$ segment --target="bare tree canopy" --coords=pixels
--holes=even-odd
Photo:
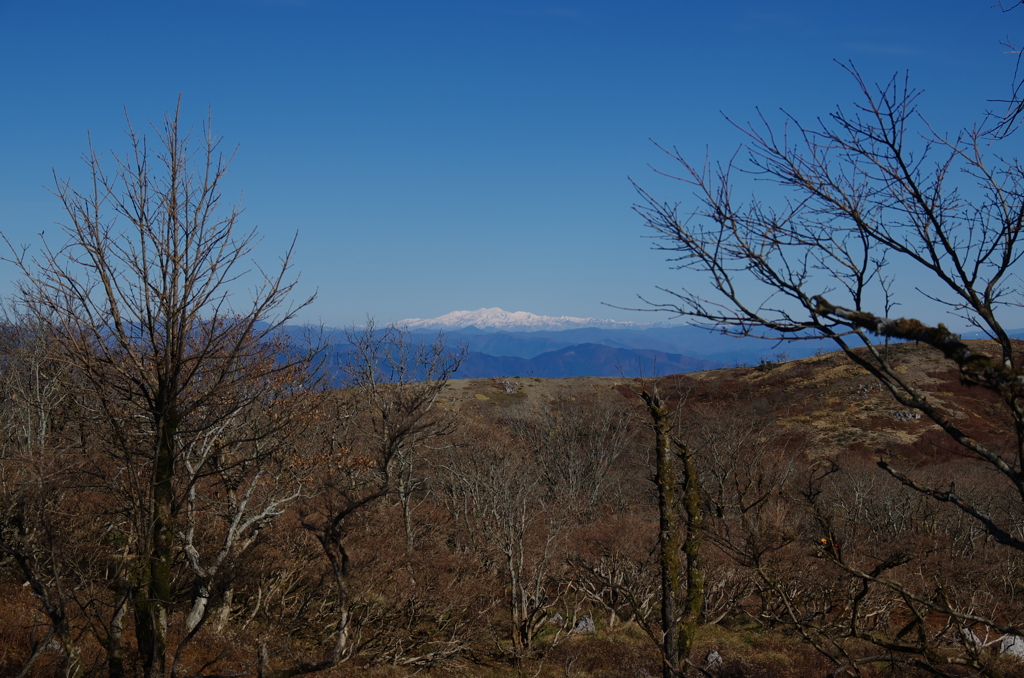
[[[181,127],[177,110],[156,127],[157,151],[128,122],[129,151],[106,164],[92,147],[85,157],[91,184],[82,192],[59,178],[54,189],[67,214],[62,245],[44,243],[36,256],[12,247],[12,258],[22,272],[14,302],[19,313],[31,322],[54,358],[76,379],[81,411],[102,452],[85,456],[97,515],[109,510],[120,518],[109,527],[123,533],[128,555],[108,560],[108,587],[118,592],[108,608],[98,609],[111,676],[122,673],[122,615],[127,605],[133,610],[136,639],[147,677],[167,676],[169,619],[178,553],[185,549],[195,587],[187,633],[179,644],[170,673],[175,675],[180,652],[210,615],[207,606],[220,563],[250,546],[262,527],[302,494],[300,482],[280,461],[287,448],[285,437],[302,422],[303,395],[313,386],[315,348],[298,354],[276,333],[307,301],[291,305],[290,249],[275,269],[250,269],[248,258],[258,240],[256,231],[239,232],[240,208],[224,205],[220,188],[230,162],[208,122],[198,140]],[[224,519],[220,546],[202,554],[195,539],[197,512]],[[28,559],[20,561],[27,577],[43,581]],[[75,652],[70,637],[63,639],[73,674]],[[18,544],[5,543],[6,552],[20,553]],[[63,589],[56,578],[51,596]]]
[[[1020,237],[1024,223],[1024,166],[1011,156],[1006,134],[994,134],[992,119],[949,136],[933,130],[918,110],[919,95],[899,76],[880,86],[868,85],[852,67],[847,68],[861,94],[857,105],[806,125],[789,116],[780,127],[765,121],[742,127],[746,150],[725,165],[693,164],[674,151],[666,151],[681,169],[673,176],[695,191],[695,210],[659,201],[641,187],[637,209],[687,281],[667,302],[650,305],[727,334],[786,338],[827,337],[882,384],[901,405],[920,411],[972,456],[999,473],[1018,503],[1024,502],[1024,412],[1020,384],[1024,377],[1021,344],[1011,338],[1007,324],[1021,320]],[[956,399],[938,399],[908,379],[878,339],[914,340],[934,347],[959,370],[961,382],[994,392],[1013,424],[1007,446],[987,444],[963,423]],[[932,592],[914,590],[882,575],[906,561],[857,562],[835,549],[828,555],[865,587],[886,586],[897,592],[922,625],[929,611],[944,614],[961,632],[976,624],[1020,636],[1024,630],[956,605]],[[929,487],[883,453],[878,465],[906,487],[938,501],[951,503],[999,542],[1020,551],[1024,542],[1013,526],[977,508],[977,499]],[[943,325],[931,326],[916,319],[890,318],[896,305],[911,306],[912,290],[960,324],[982,331],[992,344],[967,343]],[[947,660],[929,644],[875,634],[859,626],[855,606],[849,633],[893,653],[906,652],[934,667]],[[740,200],[740,173],[774,185],[765,189],[771,198]],[[978,652],[966,647],[968,665],[979,666]]]

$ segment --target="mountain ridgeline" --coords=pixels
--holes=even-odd
[[[643,324],[583,318],[538,316],[523,312],[507,313],[498,309],[483,309],[475,312],[458,312],[430,320],[412,319],[394,323],[418,342],[433,342],[440,332],[450,349],[464,348],[467,354],[454,378],[530,377],[553,378],[600,376],[649,377],[806,357],[832,348],[827,342],[817,339],[781,343],[753,338],[730,337],[699,327],[669,323]],[[328,337],[335,363],[340,367],[352,349],[342,331],[332,331]]]
[[[467,345],[470,354],[457,375],[461,377],[531,376],[547,378],[586,376],[621,376],[628,377],[657,376],[778,360],[784,355],[791,357],[807,357],[828,346],[821,340],[781,343],[755,339],[729,337],[698,327],[679,325],[633,329],[585,328],[527,332],[505,331],[482,333],[471,328],[447,330],[444,335],[451,345]]]

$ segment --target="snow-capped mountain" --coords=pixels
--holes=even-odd
[[[432,319],[422,319],[416,318],[399,321],[396,326],[412,329],[461,329],[469,327],[495,331],[555,331],[584,328],[625,329],[643,329],[652,325],[646,324],[591,318],[541,316],[527,312],[508,312],[498,308],[484,308],[474,311],[457,311]]]

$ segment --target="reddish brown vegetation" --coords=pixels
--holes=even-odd
[[[563,385],[538,381],[522,395],[504,397],[491,385],[454,383],[437,400],[446,417],[432,420],[447,435],[413,440],[405,500],[392,482],[380,499],[344,519],[344,543],[349,560],[347,648],[343,663],[325,675],[404,675],[423,668],[436,675],[499,675],[519,671],[542,675],[611,676],[660,672],[657,648],[644,631],[658,626],[657,516],[649,435],[638,399],[628,385],[605,380],[574,380]],[[1020,520],[988,470],[952,450],[926,423],[894,421],[882,392],[851,400],[858,382],[837,356],[824,356],[771,369],[741,368],[661,379],[659,386],[677,412],[673,431],[693,445],[704,488],[706,602],[692,657],[700,668],[712,648],[724,657],[716,676],[821,676],[853,666],[865,676],[926,674],[910,654],[873,648],[851,628],[889,638],[915,638],[938,660],[968,655],[1006,676],[1022,674],[1013,662],[966,643],[958,625],[931,611],[915,626],[914,608],[888,587],[861,584],[848,570],[877,571],[923,595],[941,595],[952,605],[1012,624],[1021,623],[1022,564],[954,510],[907,491],[872,465],[879,451],[917,461],[919,480],[956,478],[959,491],[986,498],[986,509],[1004,521]],[[338,427],[339,416],[376,417],[341,393],[315,410],[289,458],[308,489],[280,518],[264,527],[244,554],[228,561],[213,588],[214,615],[180,653],[181,675],[254,673],[263,646],[276,666],[325,655],[336,640],[339,598],[332,570],[310,525],[374,488],[382,447],[363,424]],[[118,547],[102,500],[77,474],[35,475],[43,485],[12,482],[25,461],[8,456],[3,461],[6,530],[17,530],[24,491],[46,492],[51,508],[38,554],[54,563],[45,585],[63,587],[68,624],[84,675],[107,674],[102,622],[118,592],[104,574]],[[0,572],[5,612],[0,618],[0,674],[15,675],[52,626],[19,568],[7,557]],[[169,647],[179,644],[194,594],[183,557],[176,559]],[[56,646],[42,653],[27,675],[48,676],[63,672],[67,658]],[[125,619],[123,662],[129,675],[140,665],[130,618]],[[990,400],[957,391],[973,421],[985,425]],[[220,528],[212,521],[199,525],[198,539],[216,544]],[[585,614],[595,621],[596,633],[571,633]],[[977,675],[977,669],[945,664],[947,675]],[[881,409],[851,415],[850,402]],[[935,392],[952,391],[946,378],[933,382]],[[92,455],[89,438],[75,455]],[[829,439],[853,431],[845,445]],[[911,358],[927,349],[902,348]]]

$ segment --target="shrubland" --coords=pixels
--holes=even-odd
[[[563,380],[516,379],[515,393],[496,380],[401,382],[363,371],[343,390],[280,395],[302,413],[302,428],[281,440],[281,464],[262,463],[247,475],[223,459],[183,500],[168,601],[169,672],[179,675],[258,675],[304,665],[322,675],[640,676],[661,673],[658,525],[652,434],[638,390],[657,386],[672,413],[672,432],[693,451],[702,486],[704,600],[692,646],[690,673],[726,676],[931,675],[1022,675],[1024,666],[1001,646],[1005,626],[1019,625],[1021,562],[957,509],[909,491],[873,467],[880,454],[914,465],[920,482],[956,477],[957,491],[987,498],[982,507],[1011,530],[1021,523],[1012,501],[986,466],[942,446],[934,423],[897,416],[888,395],[869,387],[844,356],[831,354],[764,368],[746,367],[639,381],[598,378]],[[10,326],[7,337],[5,454],[0,464],[4,489],[2,674],[7,675],[109,675],[111,627],[121,623],[120,670],[127,676],[145,671],[133,614],[117,614],[127,586],[123,572],[131,564],[131,532],[117,526],[131,511],[113,500],[104,482],[127,472],[109,462],[109,443],[94,427],[73,384],[75,370],[29,361],[23,351],[53,343],[30,341],[29,328]],[[982,391],[963,391],[937,363],[931,348],[899,343],[890,347],[906,375],[924,379],[935,398],[962,397],[965,415],[985,424],[994,440],[1007,434]],[[286,478],[294,489],[277,515],[242,535],[243,542],[218,562],[241,498],[266,507]],[[933,594],[973,622],[912,604],[921,590]],[[52,377],[46,409],[32,410],[28,395],[44,373]],[[29,442],[29,422],[45,419],[46,438]],[[334,652],[342,632],[345,642],[333,667],[311,667]],[[209,577],[197,580],[195,563],[219,563]],[[878,570],[899,588],[863,580]],[[882,638],[909,645],[904,649],[879,647]],[[259,473],[277,480],[250,490]],[[322,544],[331,529],[336,552]]]

